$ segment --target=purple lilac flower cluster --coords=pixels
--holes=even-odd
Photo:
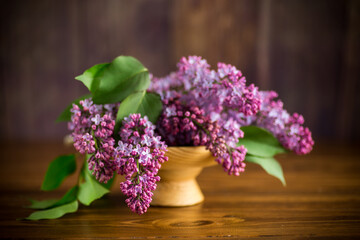
[[[171,74],[163,78],[153,78],[149,89],[160,94],[163,100],[179,97],[180,102],[191,103],[204,111],[204,115],[210,116],[211,121],[216,122],[220,126],[220,130],[218,134],[223,137],[225,141],[230,147],[235,148],[239,138],[243,138],[243,133],[240,129],[241,126],[253,125],[266,128],[276,136],[285,148],[293,151],[297,154],[305,154],[310,152],[314,143],[309,129],[302,126],[304,120],[302,116],[296,113],[291,116],[283,108],[283,104],[280,100],[276,101],[274,99],[278,95],[274,92],[259,91],[253,84],[246,86],[246,81],[242,73],[233,66],[222,63],[218,63],[218,67],[217,71],[211,70],[208,63],[200,57],[195,56],[191,56],[187,58],[182,58],[178,64],[178,71]]]
[[[98,181],[106,183],[110,179],[113,177],[113,173],[115,169],[115,166],[113,162],[114,144],[115,142],[112,136],[114,128],[115,122],[113,119],[113,113],[116,105],[112,104],[101,106],[103,105],[95,105],[90,99],[86,99],[79,102],[80,106],[73,104],[71,121],[68,126],[71,131],[72,129],[72,135],[74,142],[74,146],[76,150],[83,154],[87,154],[91,155],[88,160],[89,168]]]
[[[231,133],[227,131],[225,135],[221,133],[226,131],[215,122],[211,121],[209,116],[204,115],[204,110],[193,104],[185,105],[177,98],[163,99],[164,106],[164,110],[158,121],[157,127],[156,129],[169,145],[178,146],[184,146],[188,145],[193,146],[204,145],[212,153],[218,163],[222,165],[224,169],[228,174],[239,175],[239,173],[244,171],[245,167],[244,161],[246,153],[246,149],[242,146],[238,147],[229,145],[226,141],[225,137]],[[236,132],[241,131],[239,127]]]
[[[189,146],[206,145],[209,141],[211,136],[205,131],[205,126],[210,124],[209,117],[204,117],[204,111],[199,108],[199,107],[192,105],[187,106],[182,104],[178,98],[163,99],[163,111],[157,123],[156,130],[169,146]]]
[[[73,104],[71,121],[68,126],[72,133],[75,149],[81,153],[91,155],[88,161],[89,168],[99,182],[106,182],[113,177],[113,174],[116,169],[119,174],[125,175],[126,181],[121,183],[120,187],[124,194],[128,197],[126,201],[131,210],[139,214],[145,213],[152,199],[152,191],[156,189],[156,182],[160,180],[160,177],[156,175],[162,163],[168,159],[164,155],[167,147],[159,136],[154,135],[155,126],[145,117],[141,118],[140,114],[132,114],[124,120],[119,133],[121,139],[115,148],[115,141],[113,137],[115,123],[114,118],[118,105],[96,105],[89,99],[81,100],[79,105]]]
[[[304,120],[303,116],[296,113],[290,115],[283,107],[283,102],[280,100],[275,100],[278,96],[277,92],[271,91],[260,91],[259,94],[261,98],[262,102],[260,110],[256,116],[246,117],[244,119],[244,125],[248,125],[252,124],[267,129],[278,138],[280,142],[285,148],[295,152],[295,153],[300,155],[309,153],[311,151],[314,144],[310,130],[302,125],[304,124]]]
[[[238,118],[240,113],[244,116],[251,116],[255,114],[259,111],[261,104],[257,88],[253,85],[246,86],[246,81],[242,73],[233,66],[222,63],[218,63],[218,71],[212,70],[206,60],[196,56],[191,56],[188,58],[182,58],[178,64],[178,71],[164,78],[153,78],[149,89],[160,94],[165,105],[164,111],[161,124],[157,129],[169,145],[206,145],[226,171],[230,174],[239,175],[239,173],[244,171],[246,150],[243,146],[237,146],[239,139],[243,137],[243,133],[240,129],[240,122],[244,118]],[[188,113],[192,110],[197,109],[202,114],[198,114],[194,111],[195,116],[202,120],[201,127],[194,125],[187,116],[183,115],[186,112],[181,108],[188,108]],[[172,99],[179,99],[176,104],[168,104]],[[207,134],[203,133],[202,129],[206,129]],[[212,128],[213,134],[208,130]],[[187,106],[183,106],[185,102]]]
[[[243,138],[243,133],[240,129],[243,116],[252,116],[258,112],[261,105],[261,101],[258,89],[252,84],[246,87],[246,81],[242,73],[233,66],[222,63],[218,63],[218,71],[211,70],[209,65],[205,60],[200,57],[194,56],[187,58],[182,58],[178,64],[178,71],[164,78],[153,78],[149,89],[160,94],[163,100],[173,97],[178,98],[182,102],[196,106],[203,110],[205,116],[209,116],[211,121],[216,121],[220,127],[220,133],[230,147],[235,148],[239,138]]]
[[[167,157],[165,157],[165,151],[167,151],[167,147],[160,137],[154,134],[155,126],[146,118],[148,117],[141,118],[140,114],[131,114],[129,117],[124,119],[122,125],[120,132],[121,139],[118,143],[118,145],[115,150],[115,160],[117,168],[119,174],[125,175],[126,181],[121,183],[121,190],[127,197],[126,202],[132,211],[141,214],[146,212],[152,200],[153,195],[152,191],[156,189],[156,182],[160,180],[160,176],[156,176],[163,162],[167,161]]]
[[[191,56],[188,58],[183,57],[178,64],[178,71],[163,78],[153,78],[150,86],[150,90],[159,93],[163,99],[180,96],[180,101],[191,102],[195,102],[195,105],[199,107],[205,111],[205,115],[210,116],[212,121],[225,119],[226,122],[230,117],[228,114],[229,110],[243,113],[246,116],[250,116],[256,113],[260,107],[260,100],[257,95],[258,89],[252,84],[246,87],[246,81],[242,73],[233,66],[222,63],[218,63],[218,71],[211,70],[209,65],[206,60],[196,56]]]

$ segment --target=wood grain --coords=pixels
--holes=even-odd
[[[286,155],[278,158],[283,165],[288,186],[283,188],[279,181],[265,173],[257,166],[248,164],[246,172],[241,177],[229,177],[217,166],[206,168],[198,179],[205,196],[205,202],[196,206],[181,208],[171,208],[151,207],[145,215],[139,216],[130,212],[118,187],[119,178],[113,188],[111,193],[104,198],[95,202],[89,207],[82,206],[77,213],[67,215],[58,220],[26,221],[14,220],[26,216],[32,211],[21,206],[28,204],[27,198],[43,199],[60,196],[75,181],[74,177],[66,180],[61,188],[53,193],[42,193],[39,189],[49,161],[61,153],[71,152],[72,148],[64,148],[61,144],[45,142],[31,143],[2,143],[0,146],[2,165],[0,169],[0,238],[65,239],[113,238],[122,239],[237,239],[355,239],[360,237],[360,167],[358,147],[335,144],[318,144],[312,154],[305,156]]]

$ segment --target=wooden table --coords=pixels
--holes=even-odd
[[[283,188],[279,181],[265,173],[260,167],[249,164],[245,173],[239,177],[229,177],[217,166],[205,169],[198,179],[206,198],[202,204],[184,208],[167,208],[151,207],[145,215],[139,216],[129,211],[124,202],[124,198],[119,189],[118,183],[114,185],[111,193],[104,198],[95,202],[89,207],[81,206],[77,213],[67,215],[57,220],[25,221],[15,220],[30,215],[31,210],[21,207],[28,204],[27,198],[41,199],[59,197],[74,183],[76,177],[71,177],[65,181],[61,188],[53,193],[42,193],[39,189],[48,164],[53,158],[62,153],[72,152],[72,148],[66,148],[58,143],[18,143],[1,143],[0,190],[0,238],[107,238],[130,239],[181,239],[185,238],[202,239],[237,239],[241,238],[262,239],[351,239],[360,238],[360,161],[359,148],[355,146],[332,144],[318,144],[311,155],[299,157],[292,155],[278,157],[283,166],[288,186]]]

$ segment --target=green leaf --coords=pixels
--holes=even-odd
[[[83,204],[88,206],[89,205],[95,200],[100,198],[107,193],[110,192],[107,188],[103,187],[97,180],[92,177],[88,171],[84,169],[83,174],[85,182],[80,185],[78,195],[78,200]]]
[[[32,213],[29,217],[25,218],[27,220],[31,220],[50,219],[54,219],[59,218],[68,213],[72,213],[77,211],[78,207],[78,201],[76,200],[72,202],[64,205],[63,205],[53,208],[46,210],[37,211]]]
[[[79,187],[77,186],[75,186],[69,190],[61,199],[54,199],[38,201],[34,200],[29,200],[33,203],[27,208],[38,209],[44,209],[51,208],[69,203],[74,201],[77,199],[77,195]]]
[[[148,70],[136,59],[132,57],[126,56],[121,56],[114,59],[109,65],[105,66],[100,77],[95,79],[97,79],[98,83],[92,84],[90,89],[93,94],[93,99],[94,103],[100,104],[109,103],[120,102],[133,92],[145,90],[149,87],[150,81]]]
[[[285,187],[286,185],[286,183],[284,177],[282,168],[279,162],[275,159],[271,157],[265,158],[254,156],[248,155],[247,153],[245,160],[247,162],[255,163],[260,165],[268,174],[273,176],[280,180]]]
[[[105,69],[109,66],[109,63],[101,63],[103,64],[99,64],[95,65],[89,69],[86,70],[83,74],[76,77],[74,78],[77,80],[81,81],[91,92],[95,91],[98,87],[100,82],[100,80],[103,74]]]
[[[162,111],[162,104],[160,96],[158,94],[150,93],[143,91],[139,92],[136,92],[128,96],[120,105],[117,115],[116,120],[116,124],[114,132],[117,132],[120,126],[123,119],[128,116],[132,113],[140,113],[142,117],[147,116],[151,122],[155,124]]]
[[[256,156],[265,157],[271,157],[279,153],[284,153],[286,151],[272,134],[265,129],[253,126],[247,126],[240,129],[244,132],[244,138],[239,139],[238,146],[243,145],[247,148],[248,153]]]
[[[52,199],[39,201],[30,199],[32,205],[26,206],[27,208],[36,209],[45,209],[50,208],[56,204],[59,200],[60,199]]]
[[[76,165],[75,156],[74,154],[70,155],[65,155],[57,157],[56,159],[51,162],[46,173],[43,183],[41,187],[42,190],[47,191],[53,190],[59,187],[64,179],[69,175],[73,173],[76,169]]]
[[[60,115],[57,119],[56,122],[63,122],[70,121],[71,119],[71,114],[70,110],[71,110],[73,104],[79,105],[79,103],[80,101],[91,97],[91,94],[87,94],[71,102],[66,108]]]

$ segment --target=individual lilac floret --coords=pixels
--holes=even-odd
[[[229,124],[226,128],[220,126],[217,121],[212,122],[209,117],[204,115],[204,110],[194,105],[184,105],[177,99],[171,99],[164,99],[164,110],[158,121],[157,130],[169,145],[176,146],[206,146],[216,159],[217,162],[222,165],[225,171],[230,175],[238,175],[245,170],[245,165],[244,161],[246,153],[246,149],[242,146],[238,147],[236,145],[239,137],[243,137],[243,133],[240,128],[235,128]]]
[[[80,106],[73,104],[71,121],[69,124],[69,129],[72,130],[72,134],[75,149],[82,154],[89,154],[90,156],[88,160],[89,168],[99,182],[106,182],[112,178],[115,167],[112,156],[113,156],[114,146],[115,140],[112,138],[115,122],[113,118],[117,105],[113,104],[105,105],[95,105],[90,99],[86,99],[79,102]]]
[[[156,190],[156,182],[160,180],[160,177],[156,175],[161,166],[162,163],[168,160],[165,156],[165,152],[167,147],[163,141],[161,141],[160,136],[156,136],[154,132],[155,126],[149,121],[147,117],[141,118],[141,114],[131,114],[130,116],[124,119],[119,133],[121,138],[114,152],[114,156],[118,173],[122,175],[125,175],[126,181],[121,183],[120,187],[122,191],[127,197],[126,202],[132,211],[141,214],[145,213],[150,205],[153,195],[152,191]]]
[[[259,94],[262,100],[261,108],[257,115],[249,117],[244,117],[243,125],[255,125],[264,128],[268,130],[277,137],[280,142],[285,148],[295,152],[295,153],[300,155],[309,153],[311,151],[314,144],[310,130],[308,128],[301,126],[304,124],[304,120],[303,116],[296,113],[290,115],[283,107],[283,101],[274,99],[279,95],[273,91],[260,91]]]

